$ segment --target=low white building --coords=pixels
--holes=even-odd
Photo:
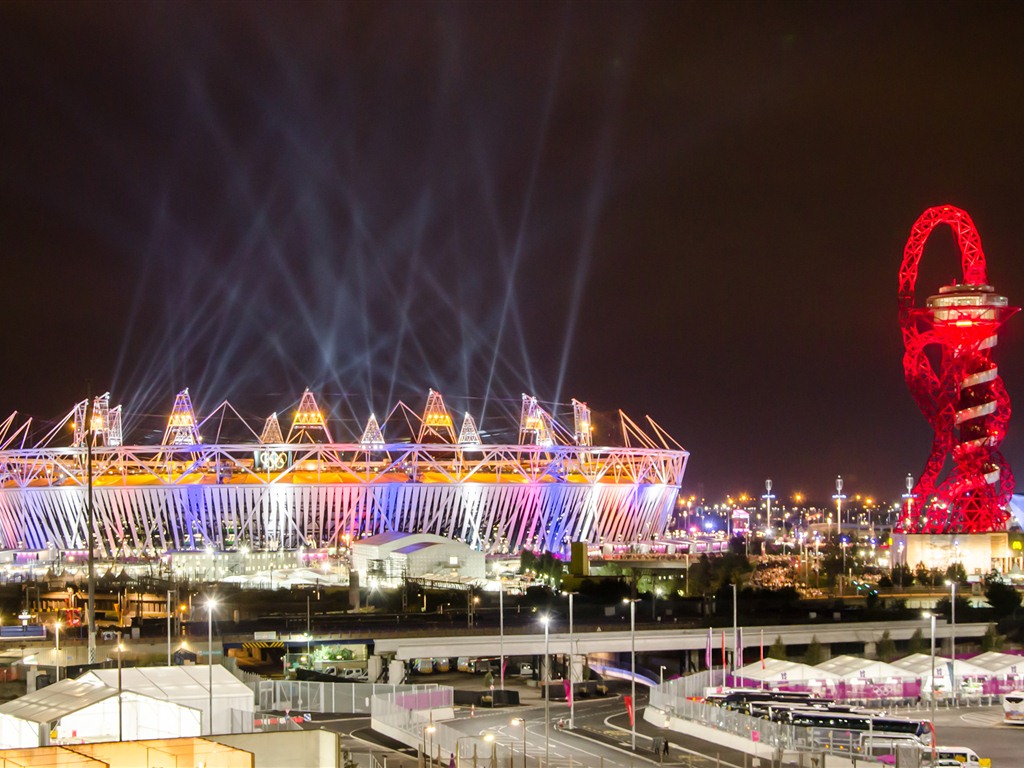
[[[354,542],[352,546],[352,570],[358,573],[362,584],[374,582],[389,584],[399,582],[403,576],[414,578],[430,577],[464,581],[485,578],[486,566],[484,554],[459,541],[432,534],[420,533],[389,532],[368,537]]]

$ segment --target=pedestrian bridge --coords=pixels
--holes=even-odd
[[[541,630],[530,634],[508,634],[486,633],[467,635],[408,636],[375,639],[374,654],[394,654],[395,658],[405,660],[442,656],[453,657],[476,657],[495,656],[502,652],[506,656],[532,656],[544,653],[545,633]],[[796,625],[741,626],[743,644],[746,648],[759,644],[762,632],[766,648],[779,636],[785,645],[807,645],[815,638],[825,647],[835,644],[863,643],[870,654],[885,630],[895,640],[907,640],[919,629],[926,640],[930,637],[930,619],[908,621],[842,622]],[[549,653],[582,655],[629,652],[633,643],[633,633],[627,630],[604,631],[587,629],[573,633],[550,633],[547,639]],[[703,651],[706,647],[708,629],[643,629],[635,631],[635,650],[639,653],[683,651]],[[953,635],[959,640],[975,640],[984,635],[989,625],[985,623],[969,623],[953,625],[943,623],[936,626],[936,644]],[[714,648],[721,648],[723,632],[727,648],[732,648],[732,625],[712,628]]]

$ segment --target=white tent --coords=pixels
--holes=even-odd
[[[123,690],[189,707],[199,711],[202,717],[201,735],[230,733],[250,729],[255,700],[253,691],[222,666],[188,665],[184,666],[123,668],[121,684]],[[79,680],[96,680],[117,690],[119,673],[115,668],[87,671]],[[213,683],[213,720],[210,728],[210,690],[208,682],[211,671]],[[232,728],[234,711],[239,711],[241,728]]]
[[[766,658],[763,663],[759,661],[737,669],[733,673],[735,677],[771,684],[807,684],[815,682],[829,682],[838,680],[839,676],[834,673],[801,663],[770,658]]]
[[[990,676],[999,677],[1019,677],[1024,674],[1024,657],[1013,654],[1009,654],[992,651],[988,651],[973,657],[968,661],[972,666],[984,669]],[[957,676],[961,674],[958,667],[965,662],[957,661]]]
[[[86,742],[117,741],[119,736],[126,740],[132,740],[199,735],[200,713],[194,709],[134,692],[123,692],[119,704],[118,689],[97,680],[62,680],[0,706],[0,748],[22,748],[43,746],[66,739]]]
[[[847,682],[855,682],[859,680],[878,680],[900,679],[908,676],[907,672],[893,665],[884,662],[847,655],[839,655],[817,665],[817,669],[835,674],[841,679]]]
[[[930,679],[931,673],[932,657],[928,654],[917,653],[892,662],[892,665],[905,671],[905,676],[919,678],[923,680]],[[973,664],[969,661],[958,659],[955,663],[955,674],[957,678],[970,677],[985,677],[990,674],[984,669]],[[951,660],[949,658],[936,655],[934,659],[935,669],[935,676],[938,681],[948,680]]]

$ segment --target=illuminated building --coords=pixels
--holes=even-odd
[[[516,552],[524,547],[568,552],[568,541],[634,542],[663,535],[675,503],[689,455],[652,420],[646,432],[619,411],[622,446],[593,446],[590,409],[574,400],[572,430],[565,428],[532,397],[524,395],[518,444],[489,444],[467,413],[458,437],[441,394],[431,390],[422,417],[400,403],[391,413],[404,417],[380,422],[371,414],[359,442],[336,443],[312,392],[304,392],[285,440],[276,414],[269,417],[251,442],[204,442],[203,430],[213,431],[217,418],[196,419],[187,389],[176,397],[160,446],[124,445],[120,433],[120,410],[105,409],[102,422],[93,417],[93,486],[97,545],[106,552],[155,553],[178,550],[251,548],[268,550],[332,546],[364,536],[399,531],[434,534],[462,541],[479,550]],[[9,549],[82,550],[86,543],[87,430],[69,446],[56,445],[69,422],[78,437],[81,403],[37,445],[25,446],[30,420],[17,425],[15,415],[0,423],[0,544]],[[118,434],[112,433],[115,410]]]

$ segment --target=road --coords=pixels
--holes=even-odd
[[[935,720],[936,733],[939,744],[950,746],[965,746],[973,749],[982,757],[991,759],[993,768],[1015,768],[1024,764],[1024,727],[1004,725],[1001,705],[964,709],[938,710]]]

